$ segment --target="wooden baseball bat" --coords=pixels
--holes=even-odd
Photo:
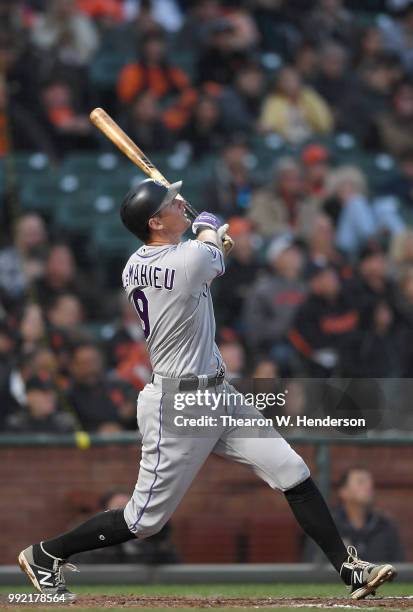
[[[146,174],[151,178],[168,187],[170,183],[154,165],[143,152],[108,114],[103,108],[95,108],[90,114],[90,119],[93,124],[105,134],[107,138],[113,142],[128,158]],[[193,206],[185,201],[185,207],[188,214],[193,219],[199,214]],[[233,242],[227,234],[224,238],[224,245],[226,242],[228,251],[232,248]],[[185,199],[178,194],[177,198]]]

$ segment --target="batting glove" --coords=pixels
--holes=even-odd
[[[226,254],[227,256],[234,246],[234,242],[230,236],[225,233],[228,231],[229,225],[227,224],[223,224],[225,225],[220,226],[217,231],[217,235],[222,244],[222,248],[224,252],[225,256]]]
[[[214,215],[205,211],[199,214],[195,219],[192,225],[192,230],[195,235],[199,235],[197,234],[204,229],[211,229],[217,231],[221,224],[218,218]]]

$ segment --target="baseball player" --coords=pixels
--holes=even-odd
[[[76,598],[66,587],[62,567],[73,554],[153,535],[165,525],[208,456],[213,453],[250,466],[272,488],[283,492],[298,522],[306,534],[318,544],[350,590],[352,598],[361,599],[395,576],[395,569],[389,564],[377,565],[359,560],[353,547],[346,549],[325,502],[312,478],[304,461],[272,427],[260,427],[257,435],[246,435],[241,426],[231,424],[219,417],[242,414],[253,419],[260,415],[256,408],[246,403],[225,378],[225,365],[214,340],[215,324],[210,288],[211,282],[225,271],[223,238],[228,226],[222,226],[214,215],[203,211],[192,224],[195,240],[181,240],[190,223],[185,212],[184,201],[177,197],[183,183],[178,182],[167,187],[147,178],[128,194],[121,205],[121,217],[125,227],[144,243],[130,258],[123,272],[123,285],[139,316],[148,346],[153,370],[152,380],[138,396],[137,419],[142,438],[142,453],[137,483],[126,508],[99,513],[71,531],[28,547],[18,557],[19,564],[36,588],[43,593],[63,596],[66,602]],[[207,392],[220,393],[222,398],[233,393],[242,401],[228,407],[223,400],[213,413],[217,423],[203,432],[189,426],[184,435],[173,431],[174,399],[178,394],[181,400],[198,393],[197,404],[189,403],[181,413],[190,419],[209,404],[203,399]]]

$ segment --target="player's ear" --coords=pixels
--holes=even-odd
[[[159,216],[155,216],[150,218],[148,222],[148,226],[150,230],[155,230],[155,231],[163,229],[163,226],[161,218]]]

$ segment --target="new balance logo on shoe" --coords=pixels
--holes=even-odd
[[[42,586],[50,587],[54,586],[53,582],[48,579],[52,579],[52,573],[47,571],[38,570],[39,582]],[[39,575],[43,575],[42,579]]]
[[[353,571],[353,584],[363,584],[364,580],[363,579],[363,572],[362,570],[360,571]]]

